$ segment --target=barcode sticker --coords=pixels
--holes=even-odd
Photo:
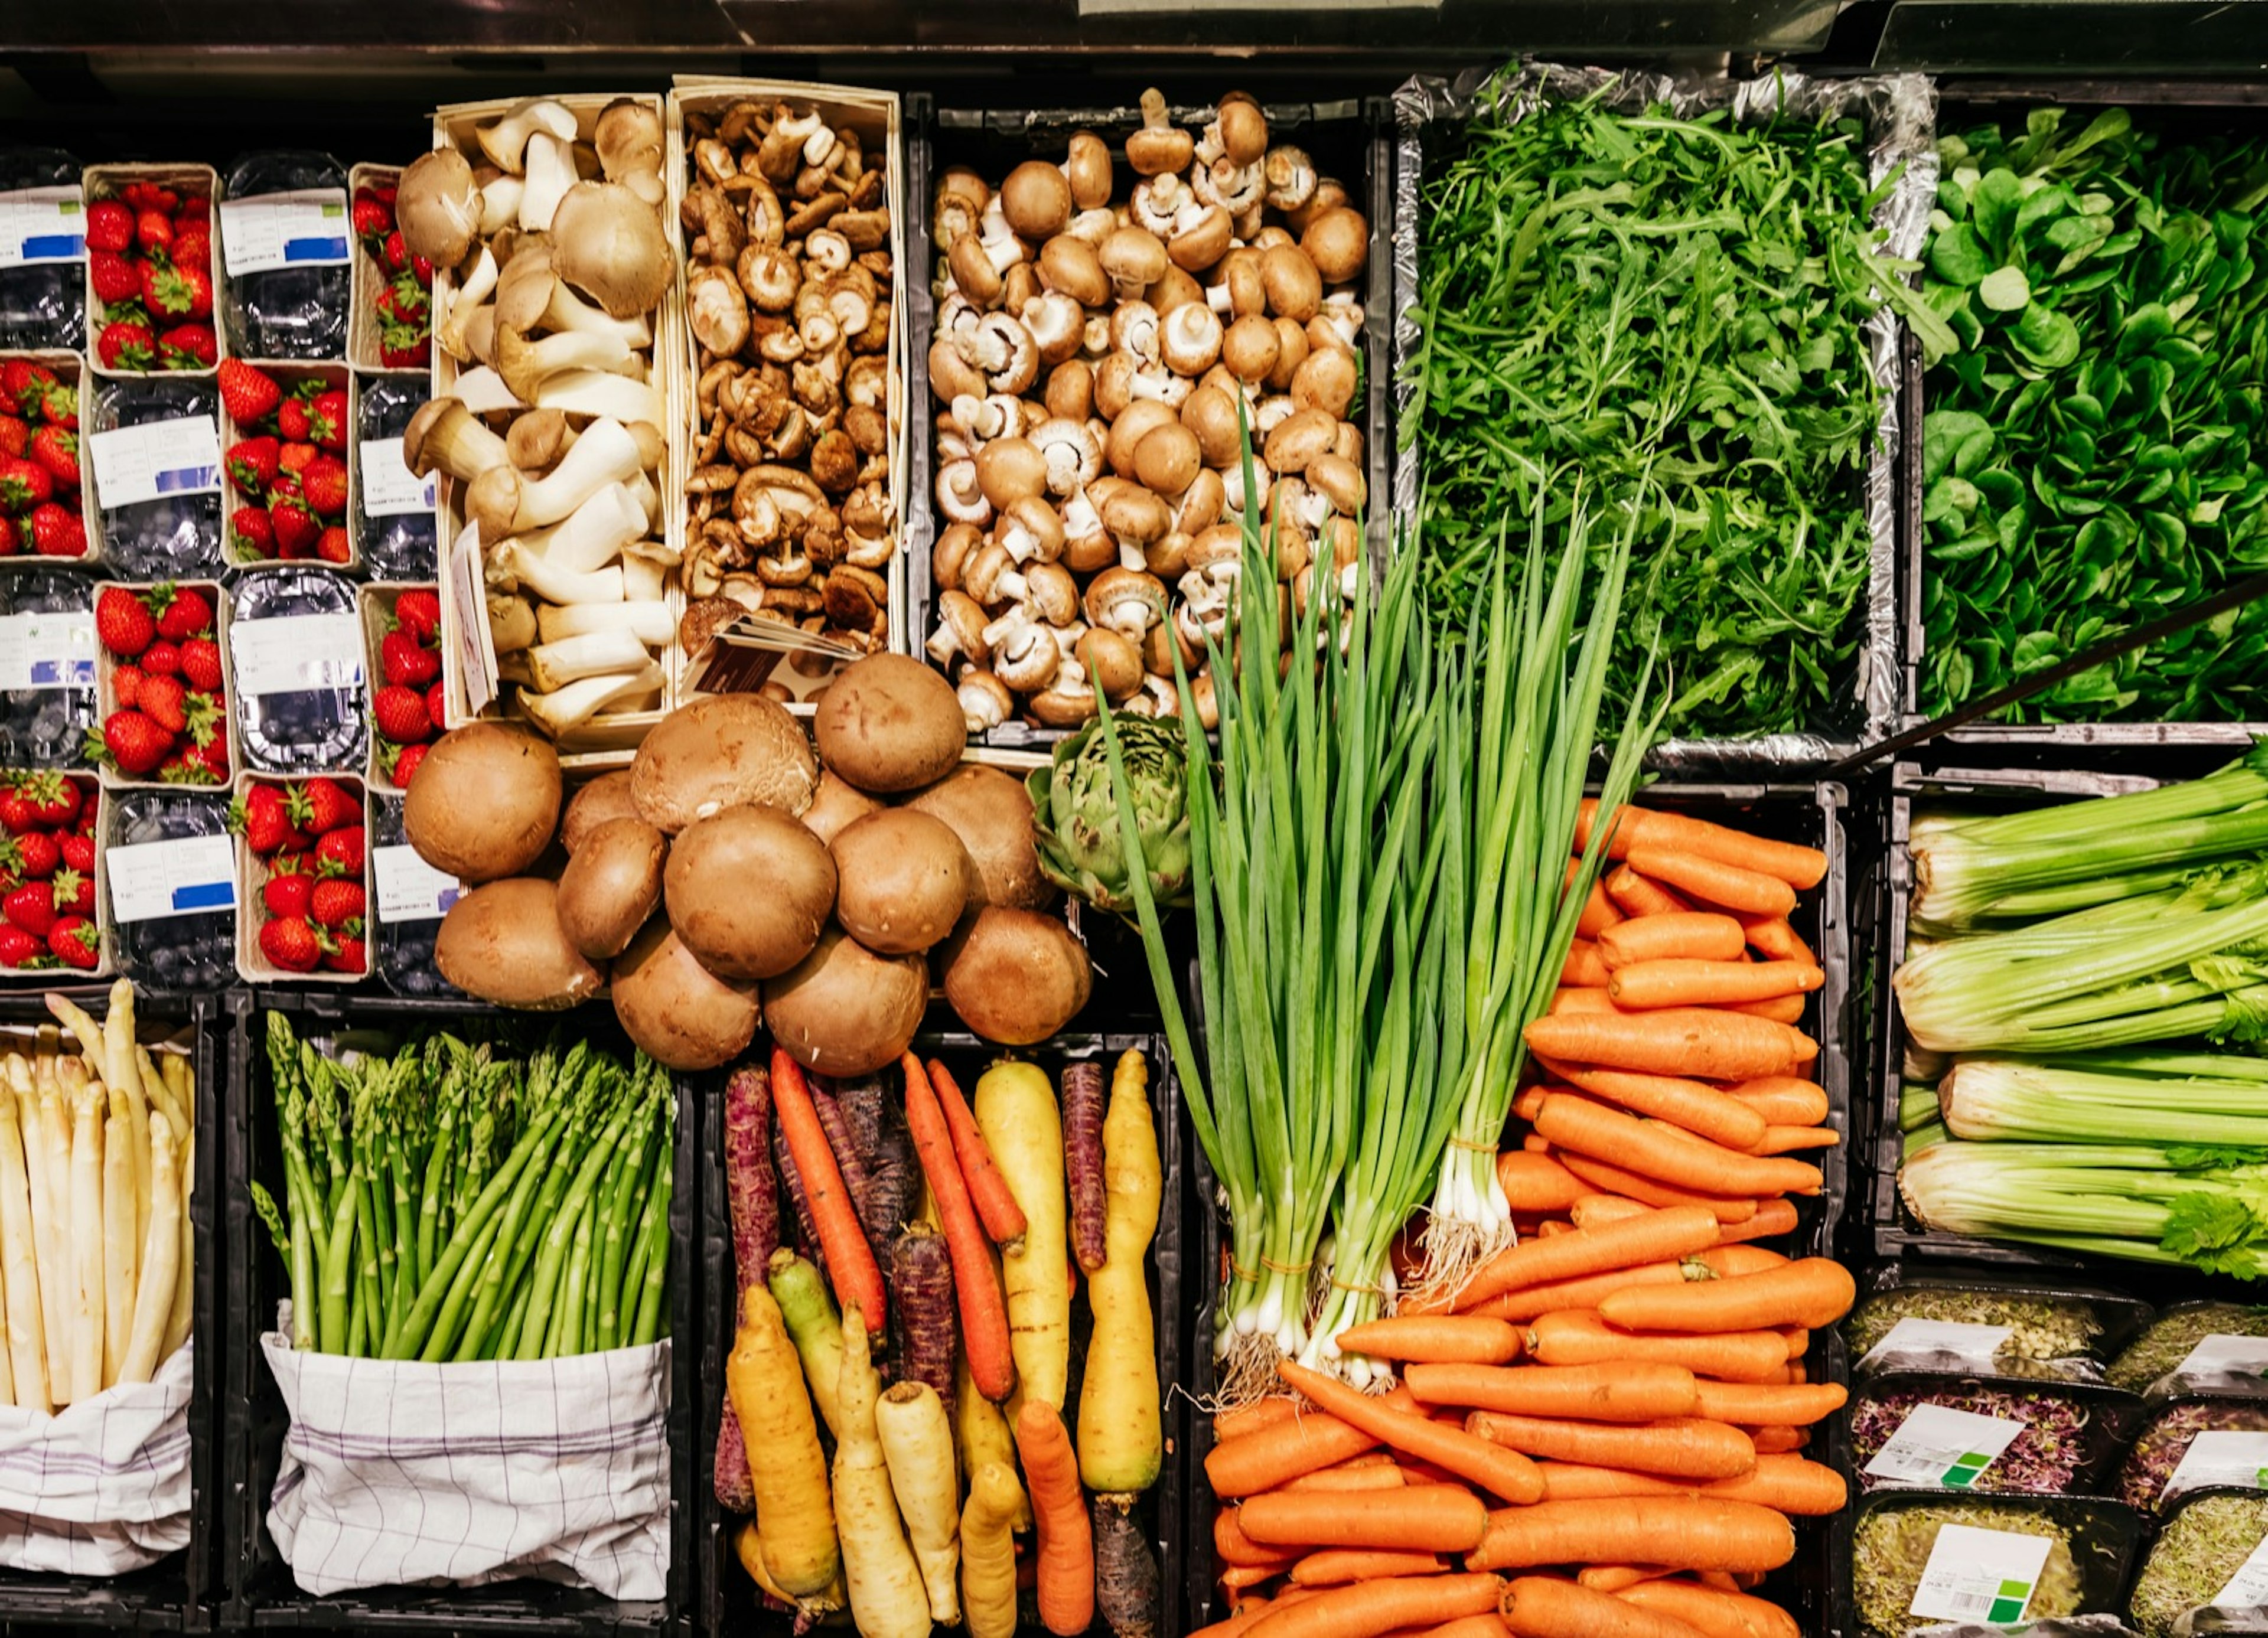
[[[2183,1377],[2268,1377],[2268,1336],[2247,1336],[2213,1333],[2201,1339],[2175,1370],[2173,1374]]]
[[[2196,1434],[2160,1495],[2161,1503],[2189,1489],[2214,1485],[2268,1488],[2268,1431],[2208,1430]]]
[[[191,837],[109,847],[104,851],[113,920],[123,923],[232,909],[236,902],[234,848],[228,835]]]
[[[1909,1609],[1911,1614],[1943,1620],[1977,1620],[2001,1625],[2021,1623],[2055,1539],[1947,1524],[1938,1530],[1927,1563]]]
[[[2013,1334],[2013,1327],[1907,1318],[1899,1319],[1853,1370],[1869,1370],[1887,1360],[1943,1359],[1987,1366]]]
[[[2231,1578],[2212,1599],[2214,1607],[2240,1609],[2258,1607],[2268,1604],[2268,1538],[2264,1538]]]
[[[321,613],[237,621],[229,628],[237,691],[247,697],[335,689],[360,689],[364,675],[361,624],[354,613]]]
[[[433,512],[436,503],[436,475],[430,474],[422,479],[411,474],[403,459],[401,437],[363,439],[359,443],[361,510],[369,518]]]
[[[343,190],[315,188],[227,200],[219,204],[224,263],[231,278],[288,267],[343,264],[350,260],[347,195]]]
[[[79,187],[73,183],[0,192],[0,268],[37,264],[77,262],[85,260],[85,211]]]
[[[221,486],[219,432],[214,415],[202,415],[94,432],[85,440],[92,460],[98,504],[107,510],[175,496],[218,493]]]
[[[428,864],[410,845],[381,846],[372,850],[371,858],[376,879],[378,912],[380,921],[397,923],[440,919],[464,891],[458,879]]]
[[[1896,1481],[1962,1488],[1971,1487],[1981,1474],[2026,1429],[2026,1422],[1992,1417],[1930,1402],[1917,1404],[1864,1468],[1867,1474]]]

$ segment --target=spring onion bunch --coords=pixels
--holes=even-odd
[[[289,1214],[257,1180],[253,1200],[290,1272],[294,1346],[358,1356],[423,1361],[531,1360],[652,1342],[666,1330],[675,1105],[667,1073],[641,1054],[628,1067],[583,1042],[554,1039],[519,1059],[438,1032],[387,1055],[351,1050],[329,1057],[297,1039],[285,1015],[269,1012],[266,1025]]]

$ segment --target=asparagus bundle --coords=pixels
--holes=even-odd
[[[294,1346],[358,1356],[431,1362],[544,1358],[652,1342],[665,1331],[675,1111],[668,1073],[640,1054],[630,1065],[556,1034],[524,1056],[436,1032],[387,1056],[350,1051],[330,1058],[297,1039],[285,1016],[269,1012],[266,1024],[289,1214],[255,1181],[253,1200],[291,1273]]]
[[[187,1341],[191,1327],[192,1243],[188,1210],[195,1089],[187,1058],[176,1054],[154,1054],[136,1044],[133,987],[122,979],[113,987],[107,1018],[99,1024],[63,996],[49,995],[46,1003],[85,1054],[64,1054],[55,1028],[43,1025],[33,1052],[8,1052],[0,1094],[0,1309],[4,1311],[6,1346],[0,1349],[0,1401],[47,1413],[122,1383],[148,1383],[158,1365]]]

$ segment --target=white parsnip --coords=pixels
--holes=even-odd
[[[927,1593],[932,1622],[947,1627],[960,1624],[958,1492],[952,1429],[941,1399],[929,1384],[907,1381],[895,1384],[875,1405],[874,1421],[892,1487]]]
[[[877,1379],[868,1355],[868,1333],[855,1304],[844,1310],[843,1360],[837,1394],[837,1447],[833,1467],[834,1507],[851,1615],[861,1638],[928,1638],[932,1625],[930,1598],[902,1524],[876,1424]]]

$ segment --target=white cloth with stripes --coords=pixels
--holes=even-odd
[[[193,1341],[160,1364],[151,1383],[112,1387],[49,1416],[19,1407],[0,1407],[0,1566],[26,1571],[108,1576],[140,1568],[187,1546],[190,1539],[192,1439],[188,1421],[193,1381]]]

